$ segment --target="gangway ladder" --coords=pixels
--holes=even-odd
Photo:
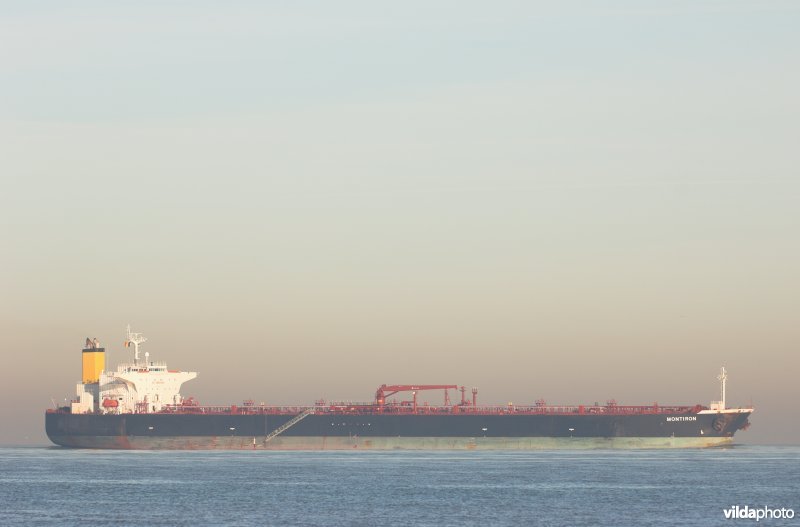
[[[279,435],[285,431],[299,422],[306,417],[315,413],[315,408],[309,408],[296,416],[287,422],[266,435],[264,439],[264,443],[268,442],[275,437]]]

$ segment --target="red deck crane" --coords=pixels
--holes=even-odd
[[[380,407],[385,406],[386,398],[399,392],[408,391],[413,392],[413,407],[415,412],[417,405],[417,392],[423,390],[437,390],[441,389],[445,391],[445,406],[450,405],[448,389],[458,389],[458,385],[389,385],[383,384],[376,390],[376,404]]]

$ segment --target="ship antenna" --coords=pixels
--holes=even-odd
[[[125,344],[128,348],[132,343],[134,347],[134,362],[137,366],[139,363],[139,345],[147,340],[141,333],[132,333],[130,326],[128,323],[127,330],[127,338]]]
[[[724,365],[721,369],[720,375],[717,376],[717,378],[721,383],[721,409],[724,410],[726,409],[726,387],[727,373]]]

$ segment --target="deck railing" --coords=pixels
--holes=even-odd
[[[225,406],[174,405],[166,406],[160,413],[183,414],[272,415],[298,414],[311,410],[318,415],[332,414],[337,415],[373,415],[377,414],[396,415],[570,415],[630,415],[695,413],[707,408],[701,405],[689,406],[663,406],[659,405],[641,406],[620,405],[590,406],[581,405],[571,406],[514,405],[478,406],[467,405],[441,406],[418,405],[415,410],[412,406],[400,404],[387,404],[383,406],[372,404],[340,404],[334,403],[327,405],[301,406],[271,406],[265,405]]]

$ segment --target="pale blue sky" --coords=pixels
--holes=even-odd
[[[332,2],[120,3],[7,2],[0,4],[0,309],[6,355],[18,349],[19,368],[37,371],[36,384],[5,368],[0,386],[26,403],[0,410],[26,425],[0,441],[42,440],[40,409],[71,391],[78,378],[78,349],[87,333],[110,342],[112,364],[126,357],[119,343],[126,322],[149,336],[152,356],[201,374],[187,391],[207,402],[228,403],[247,397],[278,402],[308,402],[319,397],[364,399],[382,382],[478,384],[487,402],[548,400],[576,403],[614,397],[627,403],[696,403],[715,397],[715,372],[723,362],[731,372],[731,400],[761,404],[749,436],[756,440],[800,441],[796,425],[784,419],[800,395],[790,373],[798,368],[800,153],[800,4],[793,2]]]

